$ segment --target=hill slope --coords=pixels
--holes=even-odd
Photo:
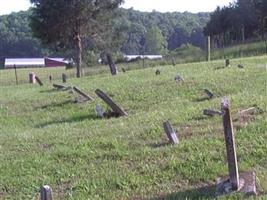
[[[267,122],[266,68],[267,56],[236,60],[232,60],[230,68],[218,69],[224,65],[224,61],[217,61],[206,63],[185,64],[176,66],[157,67],[162,71],[157,77],[153,68],[132,71],[122,73],[115,77],[105,74],[79,79],[72,79],[68,82],[79,87],[95,98],[93,102],[78,104],[73,103],[74,98],[72,94],[53,90],[51,85],[45,81],[45,87],[26,84],[15,87],[9,86],[0,86],[0,199],[32,199],[37,198],[40,185],[49,184],[53,188],[55,199],[175,199],[214,199],[214,184],[217,177],[227,175],[227,166],[225,162],[225,147],[220,117],[211,118],[202,116],[202,110],[206,108],[220,109],[220,101],[223,96],[227,96],[231,101],[231,111],[235,120],[234,124],[236,136],[238,160],[240,171],[251,169],[256,170],[258,187],[260,192],[267,191],[267,181],[266,158]],[[98,103],[105,109],[105,104],[93,93],[98,87],[107,93],[128,112],[129,116],[125,118],[100,119],[96,115],[94,106]],[[167,140],[162,127],[162,123],[169,119],[176,130],[180,139],[180,144],[176,146],[166,144]],[[260,108],[259,112],[247,118],[238,118],[238,110],[247,108],[255,105]],[[202,100],[204,88],[208,88],[215,93],[216,97],[212,100]],[[173,77],[178,74],[184,77],[185,83],[176,83]],[[218,199],[241,199],[243,195],[236,194]],[[1,71],[5,77],[13,77],[13,71]],[[242,69],[237,68],[237,64],[242,64],[246,67]]]

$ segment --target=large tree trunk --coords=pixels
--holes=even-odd
[[[117,68],[114,63],[112,59],[112,57],[110,53],[107,53],[106,57],[107,55],[107,59],[110,69],[112,75],[117,75],[118,73]]]
[[[77,33],[76,36],[76,43],[77,47],[76,52],[77,50],[76,67],[76,77],[79,78],[81,77],[82,73],[82,66],[81,68],[82,64],[82,45],[81,38],[79,33]]]

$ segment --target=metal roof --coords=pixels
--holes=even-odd
[[[15,66],[13,65],[20,66],[44,66],[45,64],[44,58],[6,58],[5,61],[5,66]]]

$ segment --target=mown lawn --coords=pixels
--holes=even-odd
[[[232,67],[220,69],[224,65],[224,61],[218,61],[189,64],[132,70],[114,77],[107,73],[76,79],[69,79],[68,83],[77,86],[95,98],[95,101],[79,104],[73,103],[74,95],[68,92],[54,90],[48,80],[43,87],[23,83],[18,86],[3,84],[0,88],[0,199],[38,199],[40,186],[48,184],[52,187],[55,199],[142,199],[150,200],[171,199],[214,199],[216,178],[228,175],[225,148],[221,117],[204,117],[201,111],[206,108],[220,109],[221,98],[225,96],[230,99],[236,137],[239,171],[255,170],[257,174],[258,199],[266,199],[267,183],[267,75],[267,56],[230,61]],[[97,117],[95,107],[98,102],[105,110],[107,106],[93,92],[98,88],[103,90],[128,112],[128,117],[104,119]],[[161,123],[169,119],[177,131],[180,142],[177,146],[169,145]],[[236,112],[256,105],[260,110],[252,116],[240,118]],[[202,101],[204,87],[215,93],[216,98]],[[241,199],[245,197],[241,194],[235,193],[229,196],[222,196],[218,199]],[[174,78],[178,73],[186,80],[182,83],[175,83]],[[8,72],[1,71],[5,78],[14,76],[13,71]],[[40,76],[46,77],[48,71],[39,70]],[[160,69],[161,75],[155,76],[155,69]],[[237,64],[243,64],[245,69],[238,69]]]

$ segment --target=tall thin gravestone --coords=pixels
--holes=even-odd
[[[62,75],[62,82],[65,83],[67,82],[67,76],[64,72]]]
[[[36,74],[32,72],[30,73],[29,74],[29,83],[34,84],[36,83],[35,75]]]
[[[18,85],[18,79],[17,72],[17,68],[15,64],[14,67],[15,73],[16,85]]]
[[[226,146],[227,158],[228,164],[228,168],[231,186],[232,188],[232,190],[238,190],[239,188],[239,175],[238,168],[236,151],[235,140],[234,136],[232,120],[230,112],[230,104],[228,99],[225,98],[222,100],[221,107],[223,115],[223,123],[225,140]]]
[[[43,186],[42,185],[41,192],[41,200],[53,200],[52,191],[51,187],[47,185]]]
[[[107,59],[110,69],[112,75],[117,75],[118,73],[118,72],[117,68],[112,59],[112,57],[110,53],[107,53]]]
[[[169,121],[165,122],[164,121],[163,125],[165,132],[169,140],[172,144],[178,144],[179,142],[179,141],[175,132]]]

